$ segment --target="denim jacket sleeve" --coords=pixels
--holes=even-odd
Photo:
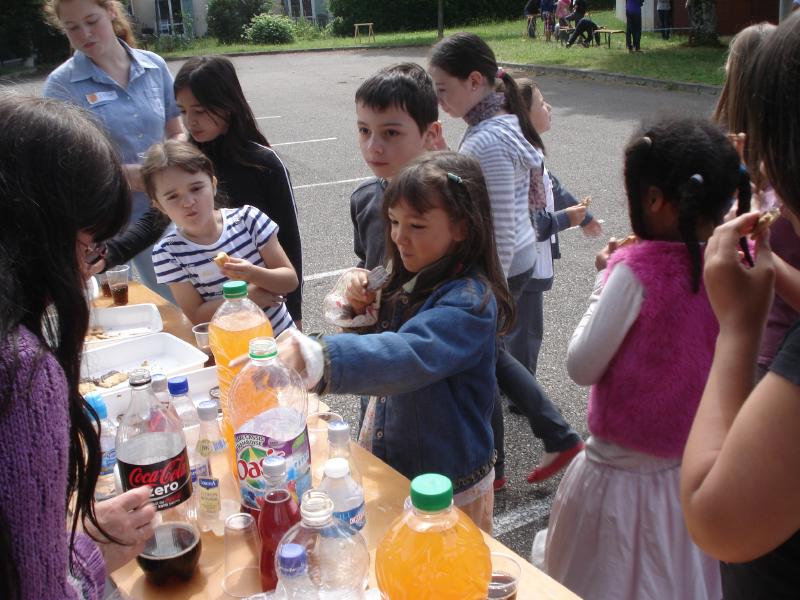
[[[345,334],[326,336],[324,340],[330,361],[327,373],[327,392],[373,395],[391,395],[411,392],[460,373],[476,365],[484,354],[487,344],[494,344],[496,333],[496,302],[491,294],[486,306],[482,307],[485,286],[472,278],[445,285],[449,290],[435,292],[413,317],[404,323],[398,330],[366,335]]]

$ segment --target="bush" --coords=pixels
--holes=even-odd
[[[298,18],[294,24],[293,29],[295,37],[300,40],[315,40],[330,36],[329,35],[326,28],[322,29],[310,21],[304,18]]]
[[[294,42],[294,23],[289,17],[276,15],[265,14],[261,14],[252,18],[250,24],[246,26],[243,31],[243,35],[248,42],[255,44],[284,44]]]
[[[163,34],[155,38],[149,49],[159,54],[188,49],[191,45],[189,37],[177,35],[167,35]]]
[[[218,39],[221,43],[226,44],[234,43],[241,40],[243,29],[255,15],[271,12],[273,5],[273,0],[209,0],[207,19],[209,33]]]

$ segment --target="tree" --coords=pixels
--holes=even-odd
[[[717,31],[716,0],[688,0],[687,8],[691,29],[689,37],[689,44],[695,46],[716,46],[720,44]]]

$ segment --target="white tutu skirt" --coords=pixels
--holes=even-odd
[[[717,600],[722,597],[719,563],[702,553],[692,542],[684,523],[679,496],[680,461],[640,453],[591,437],[586,444],[586,449],[575,458],[562,479],[552,506],[548,529],[538,533],[533,545],[532,561],[549,575],[586,600]]]

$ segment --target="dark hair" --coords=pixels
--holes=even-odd
[[[471,73],[476,71],[483,75],[491,89],[495,89],[498,73],[502,82],[502,90],[505,96],[505,108],[508,112],[517,116],[521,130],[525,138],[536,148],[544,148],[542,140],[530,121],[529,114],[515,81],[505,70],[499,73],[498,65],[492,49],[478,36],[472,33],[463,32],[452,35],[438,42],[431,51],[430,64],[463,81],[467,79]]]
[[[755,92],[751,94],[748,109],[748,137],[750,154],[748,161],[753,172],[763,162],[767,176],[781,199],[795,214],[800,215],[800,148],[797,143],[800,138],[800,72],[797,61],[800,53],[800,12],[795,12],[784,20],[762,46],[750,72],[747,87]]]
[[[146,192],[153,203],[159,206],[155,188],[155,176],[162,171],[171,167],[178,168],[192,174],[200,172],[206,173],[212,180],[215,176],[213,162],[199,149],[190,143],[178,140],[169,140],[163,143],[154,144],[146,151],[141,170],[141,175]]]
[[[517,85],[524,103],[529,114],[533,106],[533,91],[538,88],[537,84],[530,78],[521,78],[516,81]],[[544,154],[545,150],[543,143],[539,136],[539,146],[533,142],[530,142]]]
[[[665,200],[678,208],[678,232],[689,252],[692,263],[692,284],[695,291],[699,289],[702,266],[702,254],[697,233],[698,226],[708,223],[719,224],[732,204],[735,193],[739,191],[739,211],[749,211],[750,199],[750,180],[746,171],[740,168],[740,161],[736,150],[719,127],[706,120],[683,118],[663,118],[650,125],[645,125],[632,136],[625,149],[624,164],[624,177],[630,217],[634,233],[641,239],[655,239],[648,230],[644,216],[648,190],[652,186],[660,190]]]
[[[132,48],[136,48],[136,41],[127,11],[118,0],[94,0],[95,4],[104,9],[110,11],[113,15],[112,26],[116,36]],[[45,19],[51,26],[60,31],[65,32],[61,23],[59,13],[59,8],[62,3],[70,0],[46,0],[43,6],[43,10]]]
[[[459,243],[454,255],[464,270],[476,268],[496,297],[498,309],[498,331],[504,333],[511,327],[513,320],[513,305],[498,257],[495,242],[490,200],[481,168],[478,162],[470,156],[448,151],[429,153],[411,162],[392,180],[384,195],[383,212],[386,225],[386,238],[387,256],[392,262],[393,272],[387,286],[387,290],[396,290],[412,276],[404,267],[396,245],[392,242],[388,210],[402,201],[415,211],[423,213],[434,208],[442,208],[454,223],[463,222],[466,226],[466,240]]]
[[[41,361],[49,348],[64,372],[68,391],[69,415],[69,456],[66,501],[77,491],[71,527],[70,560],[78,521],[87,519],[102,532],[94,515],[93,494],[100,467],[101,453],[96,421],[87,414],[88,405],[78,391],[82,350],[89,320],[85,286],[77,256],[78,232],[89,232],[96,242],[112,237],[127,222],[130,206],[129,190],[116,150],[89,115],[76,107],[50,99],[3,93],[0,97],[0,340],[7,347],[19,344],[19,327],[25,327],[39,339],[42,349]],[[6,548],[0,548],[5,573],[15,568]],[[13,589],[13,581],[0,576],[0,597],[8,597],[6,585]],[[59,326],[44,317],[49,307],[54,312]],[[5,515],[0,515],[0,527],[7,526]],[[0,411],[8,409],[5,399]],[[7,531],[2,531],[0,538],[7,537]]]
[[[420,133],[424,134],[430,125],[438,120],[438,102],[435,87],[430,76],[424,68],[417,64],[411,62],[396,64],[382,69],[365,80],[356,91],[355,101],[374,110],[384,111],[393,106],[408,113],[418,126]]]
[[[759,49],[770,34],[774,32],[776,26],[767,22],[762,22],[748,27],[739,32],[731,41],[726,66],[726,78],[712,117],[714,121],[732,133],[747,132],[747,109],[748,99],[754,88],[746,88],[746,80],[751,70]]]
[[[261,169],[266,167],[250,159],[252,152],[249,145],[253,142],[269,147],[269,143],[258,127],[252,110],[246,100],[234,67],[229,59],[219,56],[192,57],[184,63],[175,78],[174,91],[176,97],[182,89],[189,88],[192,94],[203,107],[214,115],[228,124],[227,133],[212,141],[205,143],[192,142],[210,156],[221,155],[241,165]]]

